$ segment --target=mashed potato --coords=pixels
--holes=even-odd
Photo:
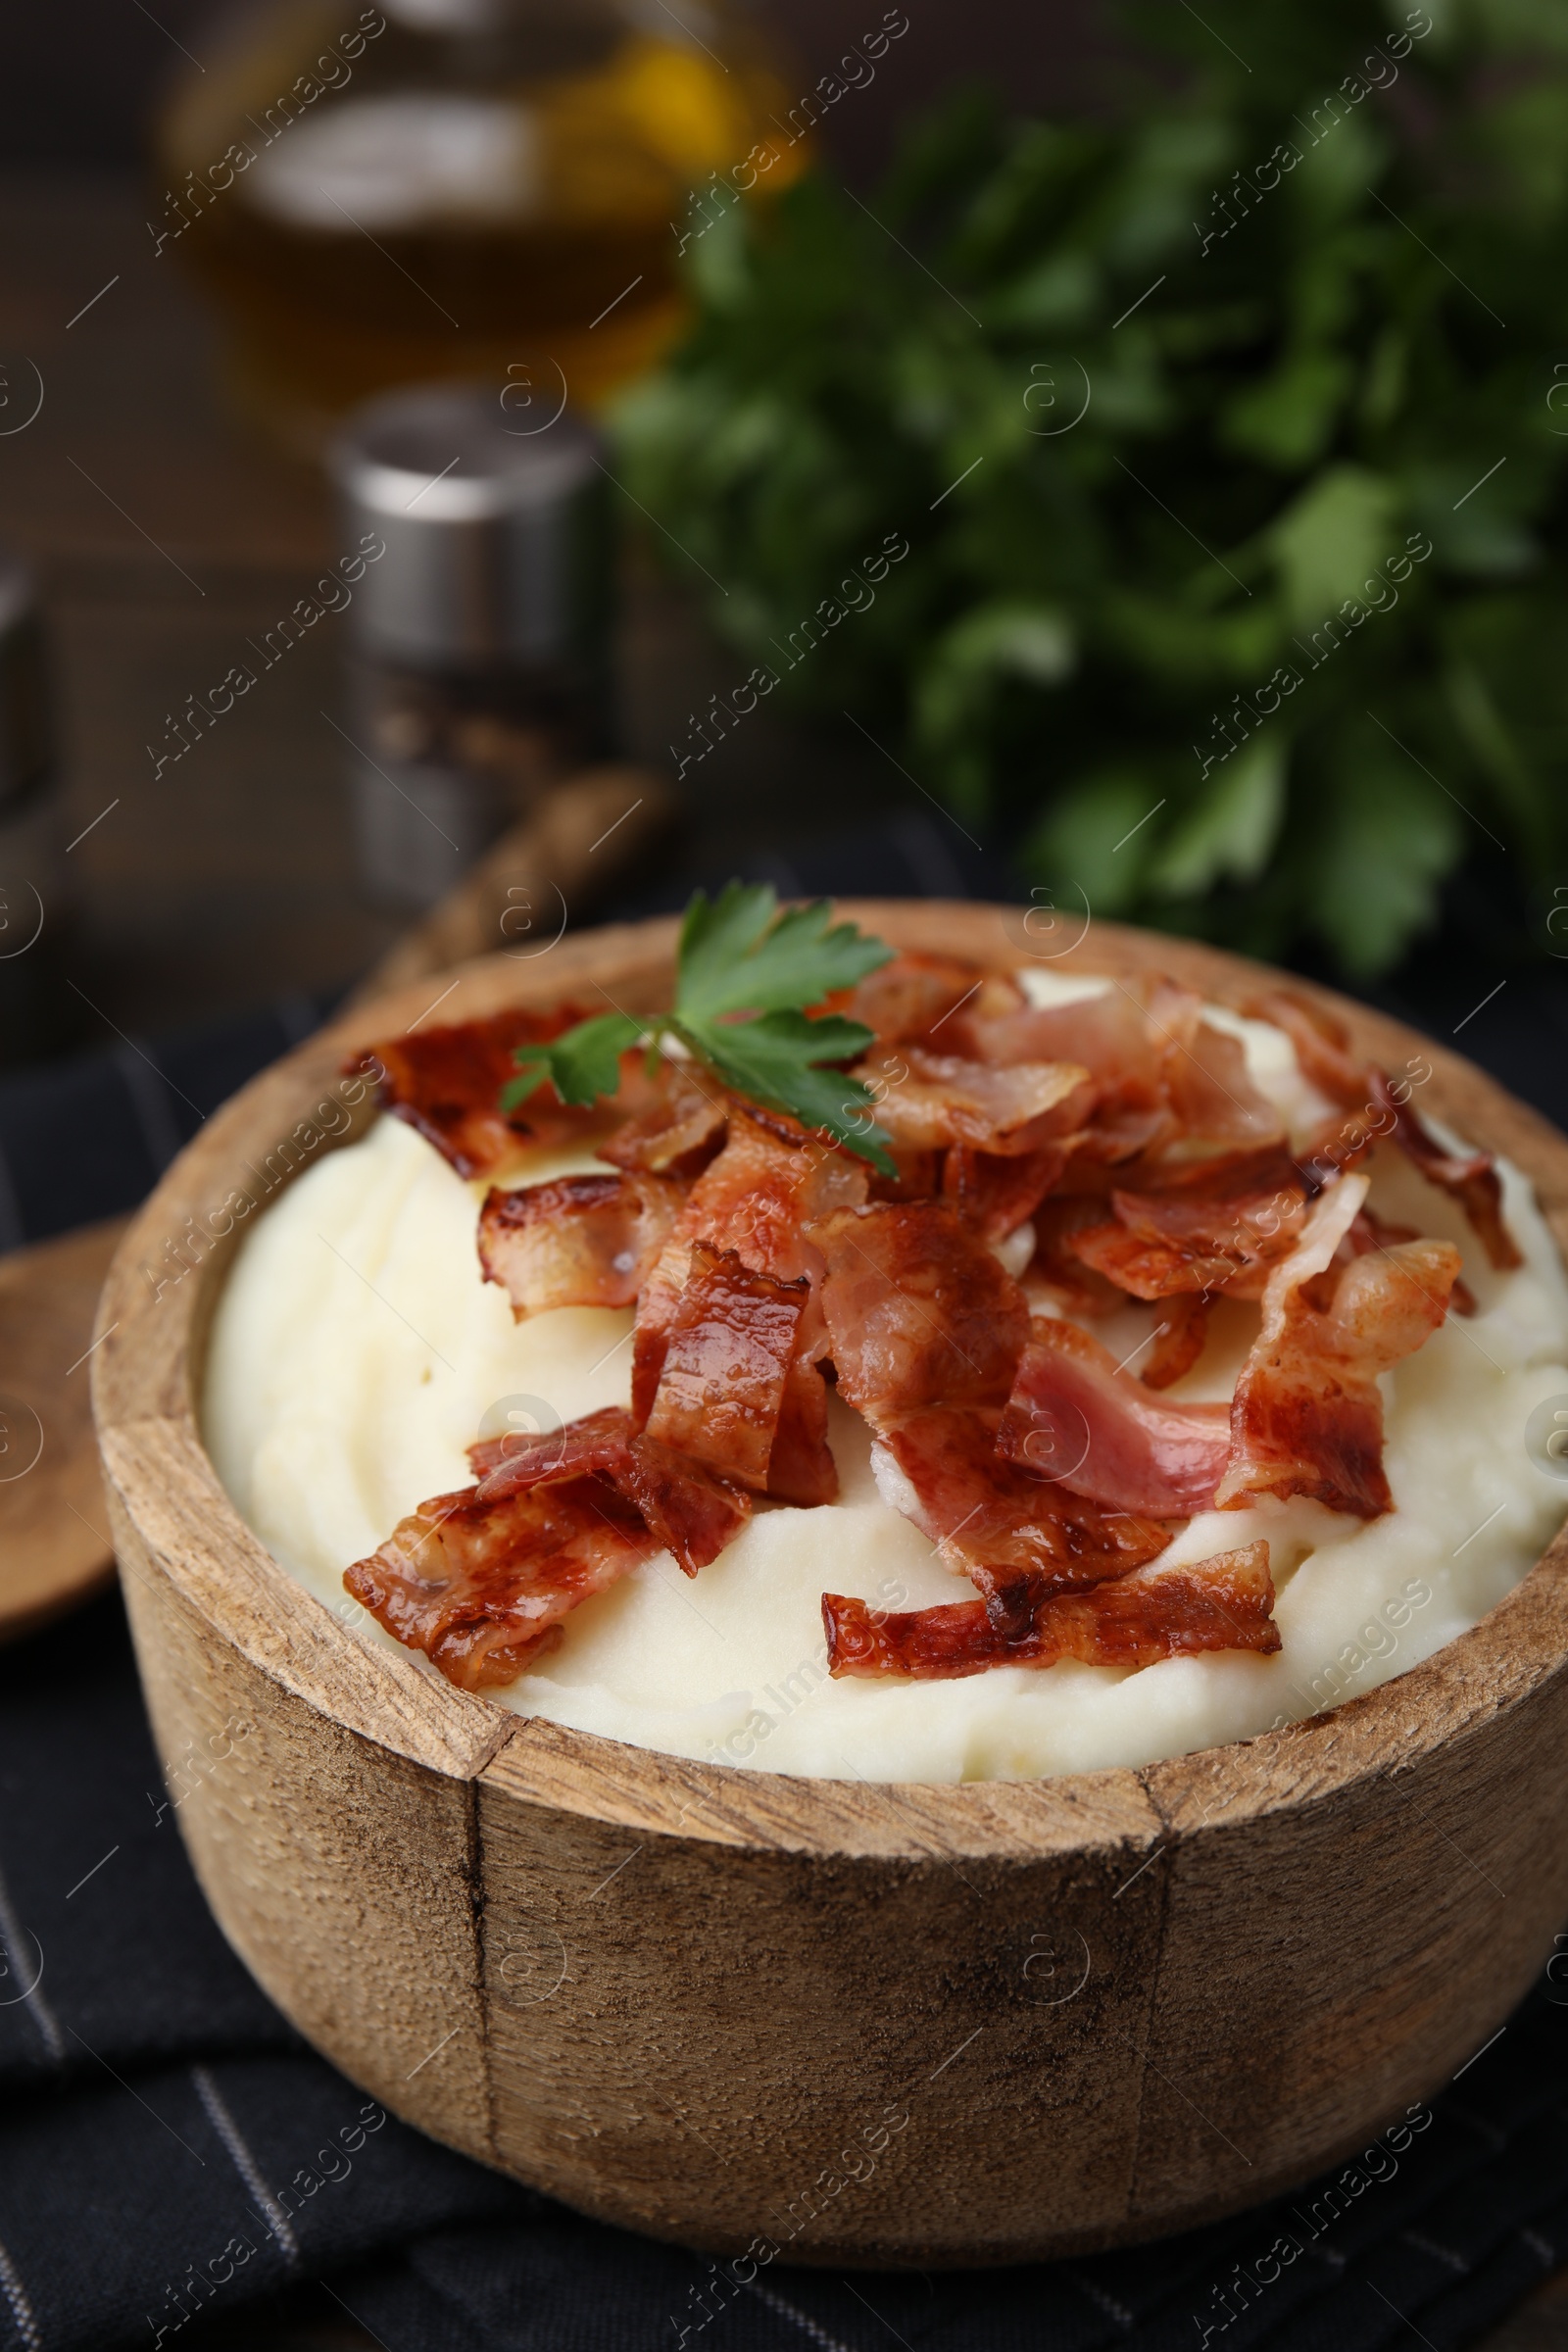
[[[502,1705],[669,1753],[794,1774],[879,1781],[1013,1779],[1174,1757],[1310,1714],[1405,1670],[1474,1624],[1525,1574],[1561,1520],[1568,1494],[1526,1454],[1524,1429],[1534,1407],[1568,1389],[1568,1281],[1525,1180],[1504,1163],[1505,1212],[1526,1263],[1496,1274],[1455,1206],[1396,1154],[1377,1153],[1370,1200],[1386,1217],[1458,1244],[1480,1311],[1446,1325],[1383,1381],[1393,1513],[1367,1524],[1299,1499],[1195,1517],[1166,1557],[1200,1559],[1263,1537],[1270,1542],[1282,1652],[1171,1658],[1137,1672],[1065,1662],[924,1684],[828,1679],[819,1604],[825,1589],[899,1610],[973,1596],[925,1538],[878,1495],[865,1425],[834,1398],[831,1441],[843,1483],[840,1502],[811,1511],[768,1504],[695,1581],[659,1556],[572,1615],[561,1647],[508,1688],[490,1692]],[[479,1279],[473,1231],[482,1185],[466,1184],[405,1123],[390,1117],[304,1173],[247,1234],[217,1309],[202,1411],[207,1446],[235,1506],[281,1563],[368,1642],[391,1640],[344,1592],[341,1577],[423,1498],[470,1482],[465,1449],[477,1434],[544,1426],[629,1399],[631,1313],[563,1308],[514,1325],[505,1293]],[[1243,1039],[1252,1076],[1300,1137],[1324,1114],[1281,1031],[1217,1011],[1215,1020]],[[1258,1322],[1255,1305],[1221,1303],[1202,1358],[1172,1397],[1227,1398]],[[1136,1305],[1093,1327],[1120,1358],[1152,1330],[1153,1310]],[[1103,985],[1025,976],[1036,1001],[1057,1002]],[[598,1163],[557,1152],[527,1172],[529,1180]]]

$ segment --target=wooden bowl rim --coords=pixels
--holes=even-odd
[[[482,1776],[516,1799],[698,1841],[824,1855],[1016,1860],[1148,1834],[1151,1803],[1165,1822],[1199,1775],[1211,1824],[1291,1808],[1376,1775],[1405,1775],[1476,1722],[1522,1703],[1568,1661],[1568,1527],[1482,1622],[1408,1670],[1329,1711],[1270,1732],[1141,1768],[1114,1767],[1018,1782],[905,1783],[825,1780],[692,1761],[519,1714],[447,1685],[408,1654],[369,1647],[269,1553],[225,1494],[201,1440],[195,1397],[208,1325],[243,1225],[212,1245],[188,1238],[194,1216],[206,1223],[308,1117],[348,1054],[440,1010],[442,1020],[474,1017],[511,1002],[548,1003],[616,976],[618,998],[646,1010],[674,960],[675,917],[576,933],[533,959],[495,955],[460,967],[443,993],[425,979],[343,1015],[257,1077],[215,1113],[166,1172],[117,1251],[101,1301],[93,1356],[94,1406],[106,1471],[160,1567],[216,1631],[283,1688],[330,1719],[416,1764],[464,1781]],[[894,943],[1014,968],[1033,958],[1087,975],[1163,971],[1238,1007],[1267,985],[1290,986],[1345,1020],[1360,1054],[1389,1063],[1422,1055],[1433,1067],[1423,1103],[1473,1141],[1504,1152],[1529,1177],[1559,1248],[1568,1256],[1568,1140],[1463,1057],[1400,1023],[1312,983],[1196,942],[1097,922],[1070,948],[1046,955],[1037,944],[1056,919],[1028,908],[959,902],[840,901],[838,911]],[[324,1149],[355,1140],[375,1113],[368,1102]]]

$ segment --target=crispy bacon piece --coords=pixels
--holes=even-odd
[[[788,1371],[780,1412],[769,1458],[766,1491],[771,1498],[802,1507],[812,1507],[838,1499],[839,1478],[828,1441],[828,1390],[820,1365],[803,1335]],[[809,1305],[803,1317],[803,1332],[813,1320],[820,1326],[819,1310],[813,1318]]]
[[[1356,1175],[1342,1177],[1316,1203],[1291,1255],[1273,1269],[1264,1294],[1261,1331],[1238,1381],[1233,1402],[1231,1460],[1214,1497],[1219,1508],[1246,1508],[1260,1494],[1304,1495],[1368,1520],[1394,1507],[1383,1464],[1383,1411],[1376,1376],[1417,1349],[1445,1318],[1460,1259],[1451,1244],[1423,1240],[1354,1257],[1336,1267],[1335,1256],[1364,1202],[1368,1178]]]
[[[668,1549],[689,1576],[717,1556],[750,1514],[750,1499],[682,1452],[635,1431],[629,1412],[612,1406],[581,1418],[554,1432],[518,1433],[468,1447],[469,1459],[479,1479],[478,1499],[487,1505],[535,1487],[597,1473],[612,1484],[624,1501],[640,1512],[659,1547]]]
[[[476,1487],[430,1498],[403,1520],[376,1552],[347,1569],[343,1584],[400,1642],[421,1651],[457,1686],[469,1690],[513,1681],[560,1639],[561,1623],[581,1601],[614,1583],[661,1547],[637,1509],[600,1477],[583,1477],[530,1486],[487,1501]]]
[[[616,1483],[629,1502],[634,1502],[661,1548],[667,1549],[689,1577],[716,1558],[751,1516],[750,1496],[708,1471],[704,1465],[645,1435],[632,1439],[628,1466],[616,1475]]]
[[[1110,1196],[1114,1220],[1087,1226],[1070,1236],[1070,1248],[1082,1260],[1133,1296],[1152,1299],[1185,1294],[1225,1292],[1240,1297],[1260,1296],[1267,1265],[1289,1250],[1305,1213],[1306,1187],[1288,1154],[1270,1150],[1224,1161],[1214,1170],[1200,1168],[1184,1181],[1168,1170],[1162,1188],[1135,1191],[1118,1187]]]
[[[769,1465],[808,1283],[804,1275],[787,1284],[746,1265],[736,1252],[692,1242],[688,1276],[668,1327],[661,1375],[647,1424],[647,1435],[758,1493],[767,1490]]]
[[[1374,1250],[1385,1250],[1421,1238],[1417,1228],[1385,1220],[1368,1204],[1362,1204],[1341,1247],[1341,1254],[1363,1254]],[[1473,1316],[1477,1307],[1475,1295],[1459,1275],[1454,1281],[1450,1298],[1452,1311],[1467,1318]]]
[[[1163,1548],[1166,1532],[1126,1514],[1108,1514],[1039,1474],[999,1457],[996,1432],[1029,1331],[1027,1301],[983,1243],[943,1204],[879,1205],[833,1214],[810,1229],[827,1264],[820,1297],[839,1389],[877,1433],[873,1463],[883,1494],[937,1544],[948,1564],[985,1588],[1027,1571],[1061,1589],[1118,1573]]]
[[[378,1094],[383,1106],[412,1125],[466,1178],[487,1174],[528,1146],[592,1134],[624,1115],[626,1103],[614,1111],[575,1109],[562,1104],[549,1084],[508,1115],[498,1109],[499,1091],[516,1074],[514,1055],[517,1046],[549,1042],[583,1017],[587,1008],[566,1003],[545,1012],[515,1006],[479,1020],[416,1031],[378,1043],[344,1063],[344,1074],[362,1075],[368,1067],[379,1066]]]
[[[998,1015],[973,1004],[955,1014],[951,1025],[954,1039],[948,1050],[999,1066],[1032,1063],[1075,1062],[1084,1065],[1102,1088],[1141,1090],[1152,1102],[1160,1084],[1160,1054],[1139,994],[1114,984],[1100,994],[1049,1008],[1026,1007]]]
[[[1317,1159],[1342,1168],[1352,1166],[1381,1136],[1396,1144],[1419,1172],[1458,1202],[1495,1268],[1506,1271],[1524,1262],[1502,1215],[1500,1179],[1491,1152],[1454,1152],[1439,1141],[1382,1069],[1357,1063],[1349,1054],[1349,1032],[1321,1007],[1287,991],[1275,991],[1250,1008],[1290,1035],[1304,1076],[1351,1116],[1335,1141],[1326,1137],[1317,1149]]]
[[[925,1038],[942,1029],[959,1008],[985,1006],[993,1013],[1015,1011],[1024,1002],[1015,980],[961,960],[909,951],[898,955],[854,986],[827,999],[826,1006],[869,1027],[881,1045]]]
[[[1453,1153],[1435,1137],[1408,1103],[1399,1103],[1383,1072],[1373,1069],[1366,1075],[1375,1109],[1393,1114],[1392,1139],[1421,1174],[1458,1202],[1495,1269],[1508,1270],[1523,1264],[1522,1254],[1503,1221],[1501,1181],[1493,1155],[1484,1152]]]
[[[532,1486],[604,1472],[613,1472],[623,1465],[632,1432],[630,1417],[621,1407],[608,1407],[549,1431],[513,1431],[494,1439],[477,1441],[466,1448],[469,1464],[480,1484],[480,1499],[491,1502]]]
[[[744,1266],[785,1284],[805,1279],[813,1291],[823,1269],[821,1254],[805,1231],[810,1220],[842,1204],[864,1201],[867,1184],[866,1163],[798,1134],[793,1122],[765,1122],[732,1101],[726,1146],[694,1184],[684,1209],[640,1298],[634,1345],[632,1406],[634,1419],[644,1424],[653,1408],[673,1320],[691,1266],[693,1245],[700,1241],[715,1251],[732,1250]],[[838,1491],[837,1474],[826,1441],[826,1399],[818,1364],[827,1345],[825,1331],[809,1300],[804,1309],[774,1443],[777,1482],[768,1489],[782,1499],[803,1503],[833,1499]]]
[[[1342,1108],[1352,1109],[1365,1105],[1366,1069],[1349,1054],[1350,1032],[1328,1008],[1290,990],[1271,990],[1246,1006],[1250,1016],[1270,1022],[1289,1036],[1296,1051],[1298,1067],[1308,1083]]]
[[[1169,1542],[1167,1531],[1137,1514],[1103,1508],[1036,1469],[1001,1458],[997,1444],[1000,1413],[997,1407],[931,1405],[895,1416],[879,1429],[872,1459],[879,1487],[887,1499],[935,1543],[947,1565],[989,1593],[1024,1575],[1052,1592],[1077,1589],[1122,1573],[1157,1555]]]
[[[1294,1157],[1283,1148],[1266,1147],[1256,1151],[1225,1152],[1192,1168],[1157,1167],[1127,1170],[1110,1193],[1119,1217],[1147,1239],[1184,1243],[1196,1240],[1200,1247],[1210,1240],[1241,1251],[1276,1242],[1283,1225],[1299,1222],[1307,1188]]]
[[[1178,1567],[1150,1566],[1080,1592],[1053,1595],[1032,1591],[1025,1582],[993,1598],[900,1613],[873,1611],[860,1599],[824,1593],[822,1605],[830,1670],[835,1677],[955,1679],[1002,1665],[1047,1667],[1065,1657],[1093,1665],[1140,1668],[1167,1657],[1232,1648],[1268,1655],[1282,1646],[1272,1616],[1274,1594],[1266,1541],[1199,1562]]]
[[[1186,1375],[1201,1357],[1206,1341],[1211,1302],[1204,1294],[1175,1294],[1161,1300],[1152,1343],[1144,1358],[1139,1377],[1144,1388],[1161,1392]]]
[[[1094,1097],[1085,1068],[1073,1062],[1020,1063],[1004,1067],[929,1053],[911,1045],[858,1063],[850,1075],[870,1087],[876,1100],[876,1123],[897,1149],[907,1152],[941,1149],[955,1145],[994,1153],[1030,1152],[1074,1131],[1087,1116]]]
[[[1133,988],[1118,983],[1096,997],[995,1018],[968,1010],[954,1017],[954,1050],[1006,1066],[1029,1061],[1068,1060],[1082,1063],[1093,1079],[1092,1106],[1076,1153],[1086,1167],[1154,1153],[1174,1164],[1200,1161],[1282,1138],[1280,1114],[1251,1083],[1241,1043],[1207,1022],[1201,998],[1174,981],[1147,978]]]
[[[467,1690],[511,1682],[560,1640],[561,1625],[578,1604],[666,1548],[689,1576],[714,1559],[750,1516],[750,1498],[681,1452],[636,1431],[624,1408],[606,1408],[553,1432],[515,1433],[468,1448],[478,1484],[422,1502],[373,1554],[345,1571],[344,1585],[399,1642],[424,1652],[447,1678]]]
[[[985,1241],[1003,1240],[1030,1218],[1068,1163],[1069,1146],[1054,1143],[1033,1152],[1008,1156],[956,1146],[946,1152],[940,1189],[943,1197]],[[928,1195],[938,1189],[933,1183],[925,1188]]]
[[[1004,1403],[1030,1327],[1024,1295],[984,1245],[945,1204],[876,1204],[862,1209],[843,1209],[819,1218],[808,1230],[826,1264],[820,1298],[840,1392],[878,1431],[893,1417],[926,1404]]]
[[[1251,1082],[1242,1042],[1208,1022],[1202,1001],[1195,992],[1164,979],[1155,987],[1147,1018],[1160,1046],[1161,1083],[1178,1132],[1162,1149],[1162,1158],[1175,1163],[1207,1161],[1219,1155],[1283,1143],[1285,1132],[1279,1110]]]
[[[675,1065],[667,1065],[662,1074],[660,1096],[646,1110],[625,1120],[599,1148],[599,1156],[623,1169],[690,1180],[699,1174],[723,1145],[729,1106],[725,1096],[710,1082],[702,1081]]]
[[[685,1199],[684,1188],[657,1175],[590,1172],[509,1190],[492,1188],[483,1202],[478,1225],[478,1251],[485,1278],[508,1290],[515,1319],[552,1308],[574,1305],[623,1307],[634,1303],[672,1230]]]
[[[1092,1336],[1068,1322],[1037,1316],[1000,1427],[996,1446],[1003,1458],[1051,1477],[1077,1494],[1112,1508],[1158,1518],[1191,1515],[1211,1506],[1230,1449],[1230,1410],[1226,1404],[1157,1402]]]
[[[1102,1222],[1101,1201],[1081,1196],[1053,1196],[1043,1201],[1035,1213],[1036,1250],[1028,1272],[1031,1279],[1043,1281],[1073,1313],[1096,1317],[1118,1311],[1126,1304],[1126,1295],[1077,1255],[1074,1245],[1077,1234]]]
[[[1071,1236],[1070,1247],[1083,1263],[1131,1297],[1152,1301],[1185,1293],[1210,1295],[1224,1290],[1243,1297],[1261,1289],[1261,1276],[1251,1282],[1256,1262],[1216,1248],[1205,1253],[1160,1241],[1150,1241],[1113,1220],[1082,1227]]]

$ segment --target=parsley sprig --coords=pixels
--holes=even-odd
[[[662,1038],[676,1039],[728,1088],[824,1133],[891,1176],[896,1166],[870,1115],[874,1097],[841,1066],[859,1057],[875,1040],[870,1028],[836,1013],[808,1017],[806,1009],[891,960],[893,950],[848,923],[831,925],[831,903],[822,900],[780,912],[772,886],[730,883],[711,904],[700,889],[687,906],[679,942],[675,1003],[667,1013],[639,1017],[616,1011],[582,1021],[550,1044],[524,1046],[515,1054],[519,1075],[501,1091],[500,1107],[509,1112],[548,1080],[564,1102],[586,1106],[618,1091],[621,1054],[641,1043],[655,1055]]]

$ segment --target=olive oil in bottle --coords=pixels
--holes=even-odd
[[[178,83],[157,129],[158,166],[167,185],[148,225],[157,247],[188,259],[213,290],[226,325],[229,391],[271,437],[303,455],[318,454],[338,417],[365,398],[404,383],[463,379],[494,382],[514,422],[543,422],[559,400],[589,411],[659,357],[681,322],[675,264],[704,192],[774,194],[798,174],[806,156],[786,82],[746,16],[719,0],[271,0],[256,12],[196,40],[202,67]]]

